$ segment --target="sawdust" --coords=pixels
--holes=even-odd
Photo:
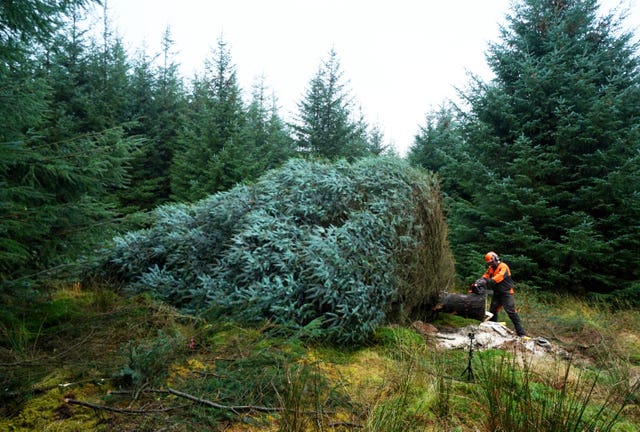
[[[413,323],[413,328],[424,337],[427,342],[439,349],[451,350],[460,349],[469,349],[470,343],[474,343],[474,350],[478,351],[490,349],[511,350],[515,348],[524,353],[528,353],[533,356],[547,356],[565,358],[569,355],[564,349],[553,344],[543,337],[530,338],[517,336],[514,331],[510,329],[503,323],[487,321],[476,324],[458,328],[446,327],[437,328],[420,322]]]

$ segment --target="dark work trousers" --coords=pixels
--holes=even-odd
[[[491,319],[493,321],[497,321],[499,312],[503,307],[513,324],[516,332],[518,336],[525,336],[526,334],[520,318],[516,310],[515,302],[513,294],[509,293],[498,293],[494,291],[490,305],[490,311],[493,315]]]

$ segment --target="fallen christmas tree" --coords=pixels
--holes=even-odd
[[[425,318],[432,310],[442,293],[453,285],[454,265],[447,240],[447,230],[441,207],[441,197],[436,176],[412,167],[397,158],[371,158],[353,162],[324,163],[296,160],[268,173],[252,185],[240,185],[192,204],[171,204],[156,209],[151,227],[116,238],[102,269],[110,279],[116,278],[132,292],[147,292],[191,313],[213,313],[244,321],[269,320],[298,329],[317,322],[316,334],[324,339],[342,343],[362,343],[379,325]]]

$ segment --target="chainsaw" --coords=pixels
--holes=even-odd
[[[486,293],[487,289],[487,280],[483,278],[480,278],[471,284],[469,288],[469,292],[471,293],[478,294],[482,295]]]

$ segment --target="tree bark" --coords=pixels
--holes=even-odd
[[[476,319],[484,322],[486,315],[486,304],[487,294],[475,294],[471,293],[467,294],[445,293],[441,298],[439,303],[434,307],[434,311],[455,314],[462,317]]]

